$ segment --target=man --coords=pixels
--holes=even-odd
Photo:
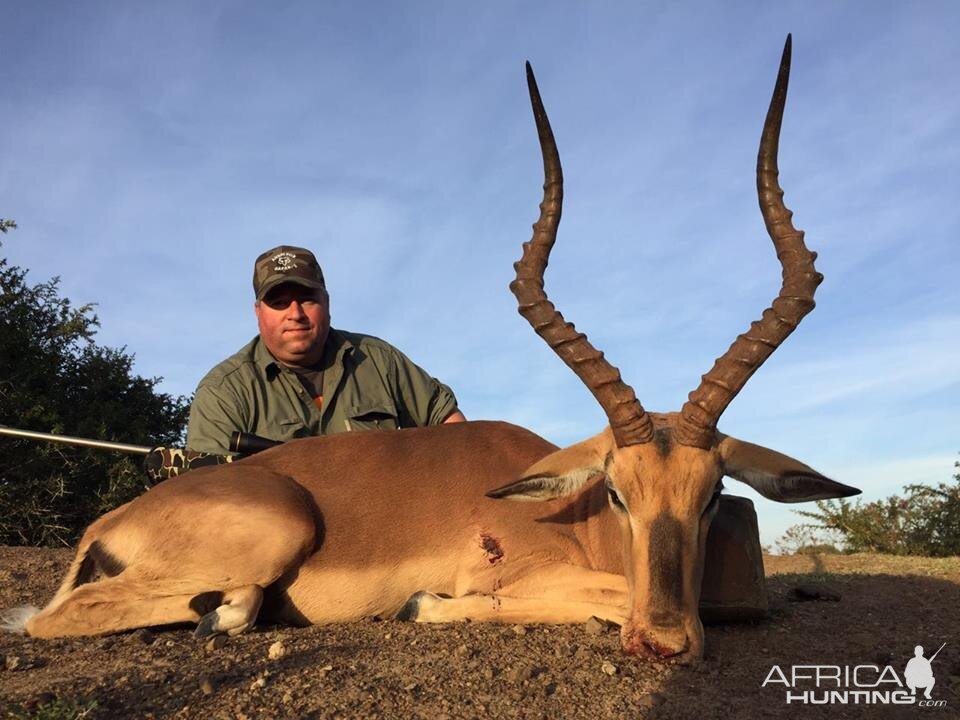
[[[217,365],[200,382],[191,407],[187,443],[190,450],[221,454],[229,453],[229,435],[236,430],[280,441],[301,437],[351,431],[400,428],[465,421],[451,390],[412,362],[397,349],[375,337],[330,328],[329,298],[320,266],[309,249],[281,245],[260,255],[255,262],[253,283],[259,335],[231,357]]]

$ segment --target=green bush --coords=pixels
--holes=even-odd
[[[960,473],[956,473],[952,482],[939,484],[935,487],[913,484],[904,487],[904,494],[891,496],[883,500],[866,503],[860,500],[853,502],[843,499],[816,502],[817,511],[796,511],[801,515],[816,521],[791,527],[778,544],[781,550],[804,551],[826,539],[837,539],[845,552],[871,552],[938,557],[960,555]],[[954,466],[960,468],[959,461]]]
[[[80,701],[60,698],[57,698],[39,703],[31,710],[21,709],[8,711],[10,720],[82,720],[89,717],[91,713],[96,710],[98,705],[96,701]]]
[[[32,286],[25,281],[27,272],[0,257],[0,424],[21,429],[151,446],[181,444],[189,406],[186,399],[155,391],[160,378],[143,378],[132,371],[133,356],[124,350],[98,346],[93,339],[98,323],[91,304],[75,307],[58,293],[58,277]],[[144,482],[139,457],[0,436],[0,544],[56,545],[73,543],[94,518],[144,491]]]

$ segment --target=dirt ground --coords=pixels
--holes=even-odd
[[[869,718],[960,717],[960,558],[938,560],[867,555],[765,557],[771,608],[768,619],[759,623],[708,627],[706,660],[694,668],[650,665],[620,653],[616,628],[599,631],[582,626],[419,625],[372,620],[346,625],[306,628],[264,627],[214,646],[194,640],[189,629],[158,629],[91,639],[40,641],[0,632],[0,717],[57,719],[74,718],[343,718],[370,717],[443,719],[448,718]],[[937,682],[931,697],[945,706],[887,705],[786,705],[784,684],[763,684],[774,664],[789,672],[792,665],[891,665],[900,678],[918,643],[928,656],[945,642],[932,667]],[[72,554],[69,550],[0,547],[0,609],[26,603],[42,605],[51,597]],[[790,599],[795,587],[810,583],[839,594],[839,601]]]

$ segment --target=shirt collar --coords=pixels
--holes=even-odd
[[[331,327],[325,344],[322,362],[322,369],[327,370],[335,366],[342,366],[345,357],[354,350],[354,345],[344,334]],[[268,380],[273,380],[284,368],[269,351],[262,339],[258,336],[254,353],[254,359],[257,366],[263,370]]]

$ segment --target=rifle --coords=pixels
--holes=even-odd
[[[152,483],[180,475],[192,469],[200,467],[225,464],[283,443],[249,433],[235,431],[231,433],[230,450],[237,455],[226,455],[193,451],[182,448],[174,448],[163,446],[152,447],[83,438],[32,431],[22,430],[0,425],[0,435],[51,442],[144,456],[143,467],[145,473]]]

